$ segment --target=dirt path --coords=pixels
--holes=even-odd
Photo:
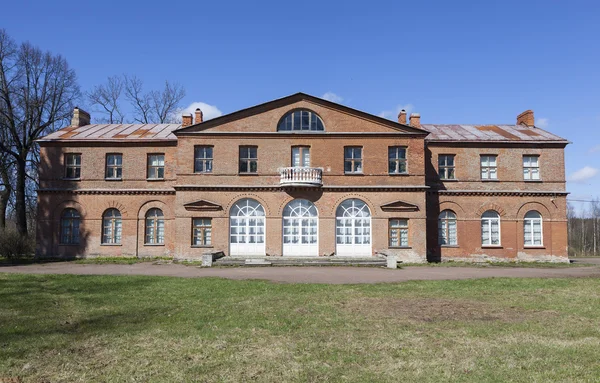
[[[161,264],[141,263],[129,265],[107,264],[78,264],[66,262],[16,266],[0,266],[0,273],[63,274],[92,275],[139,275],[185,277],[189,278],[200,277],[219,277],[238,280],[249,279],[260,279],[288,283],[320,283],[341,284],[399,282],[414,280],[448,280],[502,277],[515,277],[519,278],[538,277],[600,277],[600,266],[558,268],[537,268],[491,267],[487,268],[475,267],[407,267],[396,270],[380,268],[356,267],[273,267],[235,268],[203,268],[173,264]]]

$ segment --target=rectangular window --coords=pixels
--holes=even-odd
[[[391,219],[389,222],[389,247],[408,247],[408,219]]]
[[[257,153],[257,147],[253,146],[241,146],[239,149],[239,173],[257,173],[258,160]]]
[[[164,179],[165,165],[164,154],[148,154],[148,160],[147,179]]]
[[[455,155],[438,155],[438,170],[440,179],[445,180],[452,180],[456,179],[455,176]]]
[[[115,154],[106,154],[106,170],[105,175],[106,179],[122,179],[122,154],[113,153]]]
[[[481,179],[484,180],[497,180],[497,155],[483,155],[480,157]]]
[[[70,179],[79,179],[81,175],[81,154],[71,153],[65,155],[65,178]]]
[[[310,167],[310,148],[306,146],[297,146],[292,148],[292,167]]]
[[[524,180],[540,180],[539,156],[533,155],[524,155],[523,158],[523,170]]]
[[[362,147],[344,147],[344,169],[345,173],[350,174],[359,174],[363,172],[362,157]]]
[[[389,162],[388,168],[389,174],[407,174],[406,155],[406,147],[400,147],[394,146],[396,147],[388,147],[388,164]]]
[[[211,218],[194,218],[193,221],[192,246],[211,246],[211,239],[212,225]]]
[[[194,152],[194,173],[212,173],[213,163],[213,146],[196,146]]]

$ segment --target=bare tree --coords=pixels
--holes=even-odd
[[[0,128],[8,138],[0,143],[0,151],[13,159],[15,174],[15,211],[18,231],[23,235],[27,234],[27,190],[28,166],[32,160],[36,146],[35,140],[61,127],[68,121],[76,100],[80,97],[80,91],[74,71],[62,56],[43,51],[27,42],[19,45],[2,29],[0,29]]]
[[[121,104],[123,92],[125,88],[125,78],[120,76],[110,76],[108,79],[106,84],[102,84],[94,87],[93,90],[87,93],[87,97],[91,105],[99,108],[98,112],[102,113],[106,117],[101,121],[110,124],[122,124],[126,118]]]
[[[152,103],[152,107],[157,123],[165,123],[172,122],[174,118],[180,102],[185,96],[185,90],[180,84],[170,84],[167,80],[165,83],[165,88],[161,91],[154,91],[151,93]]]
[[[134,120],[140,123],[147,124],[152,122],[152,98],[150,94],[143,92],[143,81],[135,76],[125,76],[125,81],[126,85],[125,90],[126,96],[134,108]]]
[[[6,226],[6,220],[9,203],[13,193],[13,186],[11,180],[11,175],[13,167],[14,162],[12,158],[8,153],[2,152],[0,155],[0,184],[1,188],[0,193],[0,229],[4,229]]]

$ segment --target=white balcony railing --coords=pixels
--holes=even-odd
[[[300,167],[286,167],[279,169],[280,175],[280,185],[291,186],[322,186],[322,168]]]

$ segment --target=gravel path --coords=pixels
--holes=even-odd
[[[219,277],[237,280],[258,279],[287,283],[318,283],[341,284],[399,282],[414,280],[451,280],[502,277],[526,278],[531,277],[559,278],[566,277],[600,277],[600,266],[559,268],[471,267],[407,267],[396,270],[381,268],[357,267],[253,267],[223,268],[203,268],[173,264],[138,263],[130,265],[108,264],[80,264],[65,262],[12,266],[0,266],[0,273],[61,274],[94,275],[139,275],[185,277],[189,278],[200,277]]]

